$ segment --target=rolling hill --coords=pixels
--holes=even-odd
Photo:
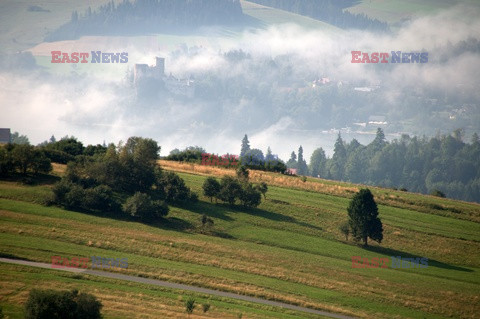
[[[346,209],[351,195],[362,186],[310,178],[304,183],[299,178],[256,171],[251,173],[252,182],[265,181],[270,185],[267,197],[257,209],[246,209],[215,203],[200,195],[200,201],[187,207],[173,207],[166,219],[152,226],[126,220],[85,214],[42,205],[55,178],[48,178],[38,185],[27,186],[11,181],[0,182],[0,256],[51,263],[51,256],[98,256],[128,258],[128,268],[118,272],[130,275],[198,286],[292,304],[360,318],[447,318],[474,318],[479,311],[480,279],[479,233],[480,205],[380,188],[372,188],[384,227],[384,242],[364,248],[346,240],[337,228],[346,218]],[[23,304],[31,288],[79,289],[96,295],[104,305],[105,318],[141,317],[146,318],[171,317],[184,318],[183,299],[192,294],[200,304],[209,303],[213,308],[204,314],[198,307],[191,318],[238,318],[242,313],[244,318],[318,318],[322,316],[253,303],[143,284],[127,283],[120,280],[1,263],[1,305],[9,318],[21,318]],[[428,258],[428,267],[411,269],[386,268],[352,269],[351,256],[390,258],[394,256]],[[200,194],[205,177],[234,173],[230,170],[164,161],[160,161],[164,169],[177,171],[191,189]],[[204,229],[200,220],[203,213],[214,220],[212,229]],[[57,165],[54,174],[62,175],[62,167]]]

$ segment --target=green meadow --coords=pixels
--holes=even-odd
[[[480,224],[480,205],[379,188],[371,188],[379,205],[379,214],[384,226],[384,241],[380,244],[372,243],[366,248],[346,239],[337,228],[347,218],[346,209],[351,194],[321,192],[289,186],[296,178],[287,178],[282,182],[271,183],[265,199],[257,209],[249,209],[212,202],[202,195],[201,187],[206,175],[184,171],[179,173],[189,187],[200,195],[200,202],[184,207],[171,207],[168,217],[151,226],[116,216],[102,216],[70,211],[42,204],[49,195],[54,178],[46,178],[37,186],[28,186],[12,181],[0,182],[0,252],[2,256],[49,263],[53,255],[68,257],[93,255],[107,257],[128,258],[129,266],[123,272],[131,275],[182,283],[279,301],[362,318],[474,318],[480,311],[478,299],[480,295]],[[172,317],[182,318],[186,316],[182,300],[188,295],[193,295],[199,304],[209,302],[213,307],[205,314],[197,307],[192,318],[238,318],[240,313],[246,318],[315,318],[319,316],[228,299],[91,276],[0,263],[0,304],[9,318],[23,318],[23,305],[31,288],[79,289],[96,295],[104,305],[103,312],[106,318],[140,317],[145,318]],[[394,256],[428,258],[428,268],[382,268],[352,268],[351,256],[387,258]],[[308,178],[307,184],[341,188],[360,186]],[[203,229],[200,218],[204,213],[215,221],[212,227]],[[255,182],[262,177],[252,174]]]

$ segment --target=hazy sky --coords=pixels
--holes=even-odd
[[[234,49],[242,49],[254,58],[286,56],[296,65],[296,71],[299,75],[315,70],[336,79],[355,80],[362,79],[372,83],[379,81],[387,87],[399,90],[410,87],[422,87],[455,93],[461,84],[464,96],[480,101],[480,90],[478,78],[480,71],[480,58],[478,53],[465,53],[459,56],[453,56],[441,64],[435,61],[447,50],[447,46],[472,37],[480,39],[479,10],[461,6],[457,6],[434,16],[420,18],[406,25],[394,34],[380,36],[358,31],[335,34],[303,29],[296,25],[281,25],[262,30],[246,32],[236,38],[217,41],[211,46],[203,45],[195,57],[189,57],[184,54],[173,54],[168,46],[154,50],[137,46],[111,48],[112,52],[123,50],[129,53],[130,62],[145,62],[153,64],[154,55],[166,56],[166,72],[181,76],[208,72],[226,78],[245,72],[255,84],[255,75],[247,73],[250,65],[230,64],[221,53]],[[195,101],[183,102],[171,99],[145,109],[132,109],[132,99],[122,87],[123,76],[102,72],[73,78],[66,76],[55,75],[47,76],[40,71],[19,73],[10,71],[0,71],[0,127],[8,127],[28,136],[34,145],[48,139],[53,134],[58,138],[67,135],[74,135],[85,143],[119,142],[133,135],[155,138],[162,147],[162,155],[167,155],[171,149],[195,145],[202,146],[211,152],[223,154],[227,152],[238,154],[243,134],[248,134],[252,147],[259,148],[265,152],[268,146],[283,159],[287,160],[291,151],[296,150],[302,143],[307,159],[316,147],[322,147],[330,153],[336,136],[316,130],[301,130],[288,116],[280,117],[274,124],[270,123],[255,129],[233,130],[227,119],[221,124],[211,120],[213,110],[203,102]],[[351,64],[351,50],[358,50],[367,52],[416,51],[428,52],[430,61],[425,64],[385,65]],[[237,104],[225,106],[232,110],[232,116],[251,107],[262,107],[245,98]],[[393,89],[384,93],[385,103],[393,102],[397,91]],[[355,136],[363,143],[369,142],[371,136]],[[354,136],[346,135],[347,141]],[[378,67],[385,67],[379,73]]]

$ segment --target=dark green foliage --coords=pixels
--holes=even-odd
[[[0,305],[0,319],[3,319],[4,318],[3,309]],[[204,312],[206,312],[205,309]]]
[[[228,176],[224,176],[221,181],[221,187],[220,192],[218,197],[219,199],[232,205],[235,203],[236,199],[240,197],[242,190],[242,186],[240,182],[236,179],[232,177]]]
[[[439,197],[444,198],[446,197],[445,193],[444,193],[441,191],[437,189],[435,189],[430,193],[432,196],[436,196]]]
[[[80,155],[67,165],[66,173],[63,179],[53,187],[54,202],[67,208],[91,211],[110,212],[120,212],[123,199],[130,195],[129,199],[123,205],[123,211],[129,215],[147,221],[156,219],[167,214],[168,208],[163,200],[174,202],[198,201],[198,196],[192,192],[178,175],[172,172],[164,172],[157,166],[156,162],[160,148],[154,140],[135,137],[130,137],[124,145],[120,144],[118,149],[112,144],[105,148],[99,146],[94,148],[93,156]]]
[[[480,202],[480,143],[477,137],[473,136],[471,144],[467,144],[462,141],[462,132],[458,131],[446,136],[438,136],[430,139],[424,138],[411,137],[404,135],[398,140],[387,142],[382,130],[378,129],[375,139],[365,147],[354,139],[346,145],[339,135],[337,139],[333,157],[326,160],[327,172],[321,177],[357,183],[375,185],[383,187],[396,188],[405,191],[420,192],[426,194],[438,189],[451,198]],[[319,158],[313,156],[310,165],[312,175],[316,177]]]
[[[256,207],[260,204],[261,200],[261,193],[257,186],[255,186],[244,179],[240,179],[229,176],[224,176],[221,181],[220,186],[220,191],[217,198],[223,201],[232,205],[238,200],[242,203],[243,206],[250,207]]]
[[[213,219],[212,219],[205,214],[204,213],[201,217],[201,221],[202,225],[203,228],[210,227],[214,225],[214,223]]]
[[[195,307],[195,299],[193,297],[189,297],[185,302],[185,307],[187,314],[192,314]]]
[[[204,313],[206,313],[210,308],[210,304],[206,303],[208,304],[202,304],[202,308]]]
[[[325,178],[327,175],[326,170],[326,166],[327,160],[325,152],[322,148],[317,148],[312,154],[310,160],[309,171],[311,176],[316,177],[320,177]]]
[[[261,183],[255,186],[258,191],[262,194],[263,194],[265,200],[266,198],[266,194],[268,190],[268,186],[265,182],[261,182]]]
[[[171,202],[185,202],[190,200],[195,201],[196,196],[192,194],[191,190],[185,184],[184,180],[177,175],[176,173],[172,172],[164,172],[161,177],[157,182],[158,187],[162,187],[165,195],[165,200]]]
[[[204,195],[210,198],[210,199],[212,203],[213,198],[218,196],[219,193],[221,188],[220,183],[213,177],[207,177],[202,186],[204,193]]]
[[[339,229],[341,232],[345,237],[346,241],[348,241],[348,237],[350,233],[350,226],[348,221],[344,221],[339,227]]]
[[[76,157],[65,152],[58,150],[44,147],[42,148],[45,154],[51,161],[51,162],[63,164],[67,164],[69,162],[74,160],[75,158]]]
[[[303,148],[304,147],[300,146],[298,152],[297,170],[297,174],[299,175],[303,175],[308,174],[308,169],[306,161],[304,160],[303,153]]]
[[[132,196],[128,198],[123,206],[123,209],[125,213],[145,221],[152,221],[167,215],[168,211],[168,206],[164,202],[160,201],[153,200],[149,195],[143,193],[137,192]]]
[[[83,187],[77,184],[71,183],[70,187],[68,191],[65,195],[63,204],[67,208],[82,208],[84,205],[85,195],[85,191]]]
[[[49,143],[45,148],[50,149],[57,150],[68,154],[72,156],[82,155],[84,150],[84,148],[83,144],[74,137],[69,137],[67,136],[53,143]]]
[[[117,202],[115,201],[113,191],[109,186],[105,185],[101,185],[91,188],[85,190],[85,195],[84,193],[85,198],[84,203],[85,208],[90,210],[107,211],[113,211],[118,210],[119,206]]]
[[[236,174],[239,179],[248,180],[249,176],[249,172],[246,166],[241,165],[241,166],[238,167],[236,171]]]
[[[261,202],[261,193],[257,190],[255,188],[251,183],[243,183],[242,188],[240,193],[239,198],[243,205],[247,207],[257,207]]]
[[[89,145],[84,149],[83,154],[84,155],[89,156],[102,155],[106,153],[107,149],[107,147],[99,144],[95,145]]]
[[[67,291],[43,290],[33,289],[30,292],[29,297],[25,305],[25,318],[30,319],[96,319],[102,318],[100,311],[103,305],[92,295],[84,293],[79,294],[77,290]]]
[[[18,172],[24,175],[31,173],[35,174],[42,173],[48,173],[53,169],[50,161],[40,149],[28,144],[9,144],[0,148],[0,175],[6,175]]]
[[[347,209],[349,217],[349,224],[354,240],[362,240],[366,247],[368,244],[368,238],[381,243],[383,236],[383,227],[378,215],[378,209],[372,194],[369,189],[361,189],[352,199]]]
[[[165,158],[168,160],[178,161],[185,162],[189,162],[200,163],[202,159],[202,155],[206,152],[203,148],[196,146],[191,146],[186,148],[182,151],[177,150],[172,150],[168,156]]]
[[[343,180],[345,171],[345,166],[347,159],[347,153],[344,142],[339,133],[336,141],[334,147],[334,153],[331,161],[328,162],[329,170],[328,175],[333,179],[339,180]]]
[[[1,147],[0,145],[0,176],[5,176],[14,171],[14,166],[12,157],[11,152],[7,151],[7,147]]]

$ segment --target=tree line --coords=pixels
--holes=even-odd
[[[335,143],[333,156],[329,159],[322,148],[317,149],[312,153],[308,167],[303,158],[303,150],[300,146],[298,160],[294,151],[286,166],[297,168],[297,174],[370,185],[393,188],[450,197],[463,200],[480,202],[480,141],[478,135],[474,133],[470,143],[463,142],[463,130],[456,130],[449,135],[437,136],[429,138],[404,135],[390,142],[386,141],[383,130],[378,128],[375,139],[369,145],[362,145],[355,138],[347,144],[339,134]]]
[[[243,13],[239,0],[197,0],[193,1],[185,0],[137,0],[133,2],[126,0],[115,5],[113,0],[95,10],[90,7],[83,14],[73,11],[69,22],[61,26],[46,37],[46,41],[54,41],[79,38],[84,35],[118,35],[141,34],[156,32],[163,32],[183,30],[188,30],[207,25],[229,25],[243,22]]]

